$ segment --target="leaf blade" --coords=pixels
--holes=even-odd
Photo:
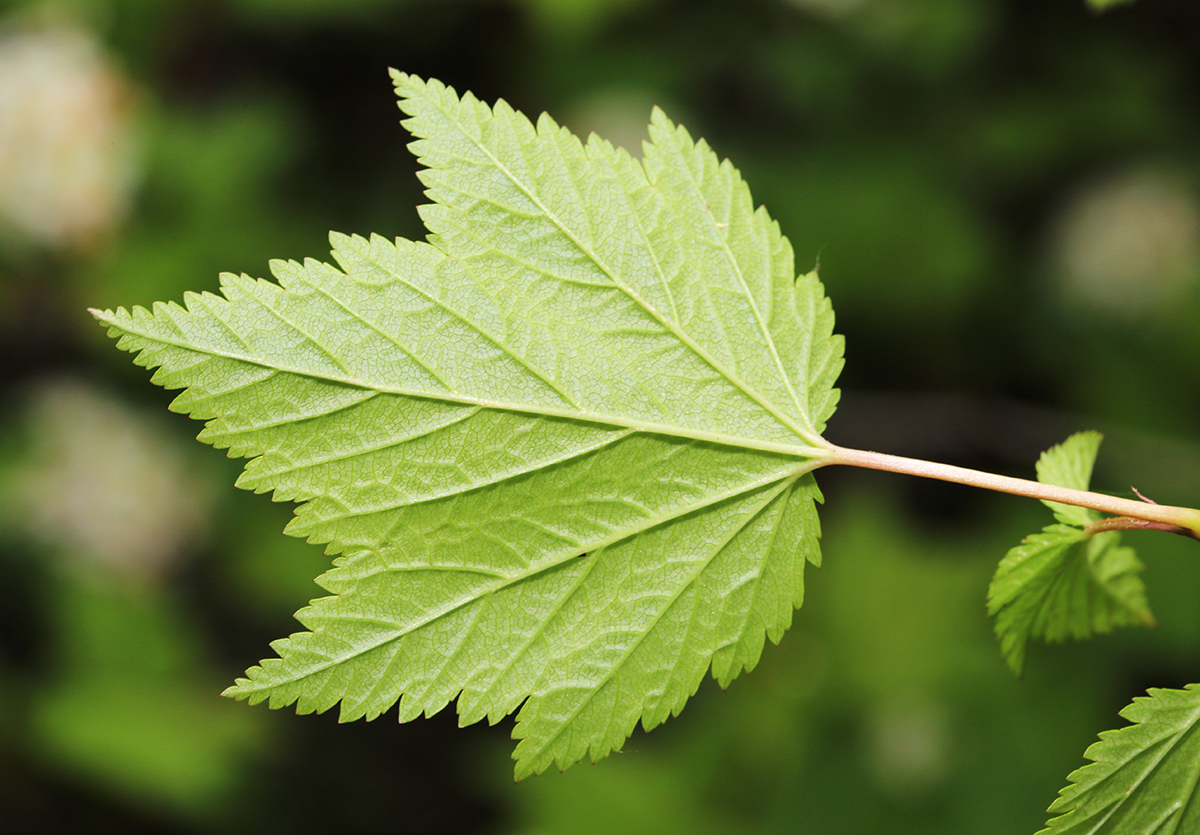
[[[200,439],[249,460],[238,486],[301,503],[286,532],[325,544],[339,559],[319,581],[330,593],[296,615],[308,630],[272,644],[278,655],[252,668],[226,693],[310,713],[340,704],[343,719],[377,716],[398,702],[401,720],[436,712],[457,698],[460,722],[494,721],[518,709],[517,776],[617,749],[640,719],[647,730],[679,712],[708,670],[724,684],[756,664],[766,638],[778,641],[803,597],[803,564],[819,564],[818,491],[810,473],[826,446],[818,433],[834,407],[843,346],[816,275],[793,278],[790,248],[732,168],[660,116],[656,130],[676,145],[654,168],[662,182],[686,183],[683,159],[709,177],[682,196],[652,182],[641,165],[597,139],[584,146],[544,117],[536,128],[501,102],[494,109],[439,85],[406,78],[424,97],[423,176],[440,205],[424,208],[431,243],[330,236],[336,264],[272,262],[276,283],[223,275],[221,296],[187,295],[184,304],[96,314],[164,387],[184,389],[171,407],[207,422]],[[714,236],[713,258],[693,256],[672,231],[683,226]],[[719,222],[707,204],[717,192],[730,196]],[[458,123],[434,130],[438,112]]]
[[[1084,431],[1071,436],[1065,441],[1041,454],[1037,466],[1038,480],[1045,483],[1081,490],[1088,490],[1094,465],[1103,436],[1096,431]],[[1052,510],[1060,523],[1084,527],[1102,516],[1099,512],[1078,506],[1043,500],[1044,504]]]
[[[1084,753],[1093,762],[1068,775],[1069,782],[1047,811],[1057,813],[1037,835],[1114,835],[1132,833],[1171,835],[1193,832],[1200,828],[1200,799],[1196,793],[1200,778],[1200,684],[1191,684],[1182,690],[1151,689],[1147,696],[1137,698],[1119,714],[1134,724],[1106,733]]]
[[[1018,676],[1023,672],[1026,646],[1030,637],[1057,643],[1069,637],[1079,640],[1110,631],[1118,626],[1155,624],[1138,574],[1142,568],[1132,549],[1118,546],[1118,535],[1110,533],[1090,537],[1072,526],[1052,525],[1029,537],[1009,551],[999,566],[988,591],[988,614],[996,617],[995,629],[1005,661]]]
[[[761,425],[746,434],[766,438],[791,435],[820,443],[800,415],[787,375],[766,373],[777,369],[773,342],[756,315],[755,299],[732,265],[700,272],[699,256],[687,256],[676,239],[680,228],[716,228],[710,211],[692,206],[685,219],[654,178],[658,146],[648,142],[645,169],[624,152],[594,138],[585,146],[543,114],[536,127],[501,101],[492,110],[467,94],[460,99],[442,85],[395,72],[394,77],[408,129],[421,138],[410,146],[427,168],[421,176],[434,203],[420,209],[437,247],[490,273],[514,272],[532,285],[549,276],[566,283],[618,294],[630,327],[655,328],[669,334],[689,362],[711,369],[779,423],[776,427]],[[563,309],[541,294],[535,301],[552,318]],[[713,292],[724,293],[721,305],[712,303]],[[715,164],[715,156],[704,148],[700,155]],[[544,338],[530,341],[550,345],[557,340]],[[530,159],[545,160],[541,168],[530,165]],[[479,175],[490,164],[493,176]]]

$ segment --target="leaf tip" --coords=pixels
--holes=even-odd
[[[100,310],[102,309],[88,307],[87,312],[101,325],[110,328],[115,327],[118,318],[126,313],[122,307],[115,310],[109,309]]]

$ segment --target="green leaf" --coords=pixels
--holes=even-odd
[[[1184,835],[1200,831],[1200,798],[1196,795],[1200,778],[1200,684],[1190,684],[1184,690],[1152,689],[1148,696],[1136,698],[1119,715],[1136,724],[1100,734],[1100,741],[1088,748],[1084,755],[1094,762],[1070,774],[1068,784],[1047,811],[1058,814],[1038,835]]]
[[[224,274],[221,296],[189,294],[185,304],[96,314],[165,388],[185,388],[171,408],[208,421],[200,439],[251,459],[237,484],[302,504],[286,532],[325,544],[339,558],[318,583],[332,593],[296,614],[308,631],[273,643],[278,656],[252,668],[226,693],[310,713],[340,704],[341,719],[374,718],[398,702],[401,721],[435,713],[456,699],[461,724],[498,719],[517,709],[517,778],[617,750],[640,720],[648,730],[681,710],[709,668],[723,686],[757,663],[766,637],[778,642],[803,598],[803,563],[819,564],[818,489],[810,473],[827,447],[820,434],[836,403],[843,345],[816,274],[795,277],[790,246],[731,166],[655,110],[642,163],[594,136],[585,145],[544,115],[535,126],[501,101],[492,108],[442,85],[397,73],[393,76],[432,204],[422,207],[429,243],[332,235],[333,265],[272,262],[277,284]]]
[[[1085,431],[1073,435],[1065,441],[1043,453],[1035,466],[1039,482],[1088,491],[1094,464],[1103,435],[1094,431]],[[1072,525],[1082,528],[1099,519],[1103,515],[1093,509],[1049,501],[1042,502],[1053,511],[1057,520],[1066,525]]]
[[[1091,533],[1086,527],[1102,515],[1093,510],[1047,501],[1060,522],[1028,537],[1008,552],[999,565],[988,590],[988,613],[996,617],[995,630],[1004,659],[1017,675],[1023,673],[1027,641],[1032,637],[1055,643],[1070,637],[1080,641],[1098,633],[1107,633],[1117,626],[1154,623],[1140,576],[1142,565],[1131,548],[1120,546],[1120,534],[1113,532]],[[1101,437],[1097,432],[1078,433],[1042,455],[1037,467],[1039,482],[1087,490]]]
[[[1088,4],[1095,10],[1102,11],[1115,6],[1131,3],[1134,0],[1088,0]]]

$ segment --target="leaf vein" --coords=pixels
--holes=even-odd
[[[436,393],[366,381],[350,376],[338,376],[285,365],[262,358],[243,355],[210,347],[200,348],[190,343],[135,330],[131,325],[119,325],[124,331],[161,344],[170,345],[192,352],[221,357],[316,380],[345,385],[376,392],[436,401],[482,406],[499,410],[542,416],[572,419],[590,423],[624,428],[660,435],[701,441],[726,446],[778,453],[810,460],[809,470],[829,456],[828,448],[758,440],[628,418],[623,416],[582,410],[578,411],[525,403],[515,403],[462,394],[458,392]]]
[[[272,469],[269,473],[270,477],[276,478],[299,471],[357,458],[391,449],[434,434],[470,419],[481,411],[482,407],[476,406],[461,414],[452,415],[448,419],[433,426],[425,428],[418,432],[388,439],[383,443],[355,449],[351,451],[326,457],[307,460],[282,469]]]
[[[344,310],[356,320],[383,337],[416,363],[447,391],[451,390],[452,386],[428,363],[420,356],[402,343],[394,336],[388,333],[358,311],[350,307],[320,285],[312,282],[305,281],[306,284]]]
[[[405,630],[395,635],[385,637],[337,658],[330,657],[327,661],[289,677],[287,681],[296,681],[313,676],[333,665],[343,663],[417,631],[451,614],[478,599],[509,588],[534,576],[552,570],[577,557],[581,552],[591,554],[615,543],[705,508],[755,491],[800,474],[792,467],[781,472],[772,473],[736,487],[675,508],[661,516],[647,519],[635,524],[618,528],[606,536],[562,550],[516,574],[505,577],[493,584],[477,589],[471,597],[453,601],[408,625]]]
[[[701,359],[733,384],[772,416],[782,425],[806,440],[811,441],[806,431],[776,407],[718,360],[707,352],[684,331],[666,319],[661,312],[647,302],[630,287],[620,281],[612,269],[570,231],[559,217],[536,195],[532,189],[522,182],[477,138],[464,128],[452,114],[443,109],[440,102],[433,103],[462,135],[479,149],[500,172],[534,203],[544,215],[548,219],[621,290]]]
[[[609,666],[601,682],[582,689],[598,694],[608,683],[676,603],[686,590],[690,588],[716,557],[764,508],[789,485],[786,481],[772,491],[768,491],[765,498],[756,504],[752,512],[745,514],[740,524],[727,534],[709,553],[706,559],[698,560],[687,582],[680,583],[653,620],[651,625],[636,632],[633,640],[618,659]],[[570,714],[563,720],[539,750],[547,750],[572,723],[591,699],[582,699]]]

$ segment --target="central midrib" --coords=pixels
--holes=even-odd
[[[207,346],[200,346],[135,329],[132,321],[122,325],[106,314],[100,314],[101,321],[124,332],[160,344],[173,346],[188,351],[245,363],[292,375],[386,394],[474,406],[491,409],[620,427],[646,433],[793,456],[797,458],[824,459],[830,453],[826,447],[768,441],[692,428],[641,420],[621,415],[491,399],[454,392],[433,392],[367,381],[348,375],[336,375],[270,362],[260,358]]]

